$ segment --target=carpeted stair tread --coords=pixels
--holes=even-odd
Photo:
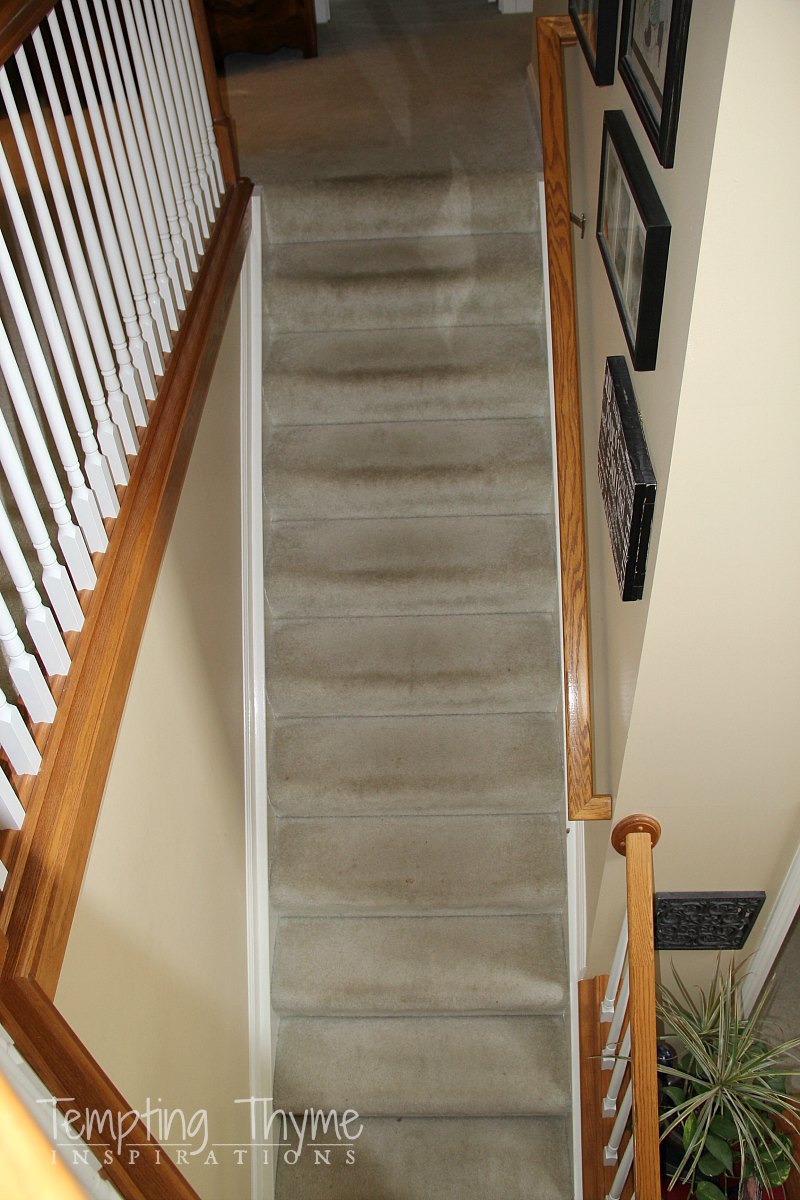
[[[514,614],[320,619],[275,622],[271,627],[268,668],[268,697],[277,716],[368,716],[437,713],[556,711],[559,703],[560,676],[556,626],[552,616],[545,614]]]
[[[553,611],[556,603],[554,530],[549,516],[490,517],[276,522],[272,524],[266,562],[266,593],[272,617],[296,617],[446,613],[456,608],[473,613]]]
[[[460,1017],[329,1018],[283,1017],[278,1035],[274,1096],[276,1108],[299,1112],[312,1105],[325,1110],[354,1108],[360,1116],[551,1116],[565,1114],[569,1106],[566,1035],[562,1017],[532,1016]]]
[[[271,329],[283,332],[464,325],[488,325],[533,324],[541,320],[543,309],[541,271],[536,269],[539,255],[535,240],[528,235],[506,234],[487,236],[385,239],[351,242],[305,243],[273,247],[265,260],[265,301]]]
[[[550,512],[552,504],[552,470],[549,453],[548,421],[541,419],[506,421],[465,421],[374,423],[328,426],[280,427],[272,431],[264,462],[264,497],[272,520],[329,517],[366,517],[509,514]]]
[[[300,1197],[306,1200],[530,1200],[573,1200],[569,1161],[567,1121],[557,1117],[534,1118],[371,1118],[348,1126],[348,1131],[361,1132],[353,1144],[351,1163],[344,1148],[331,1149],[329,1161],[315,1164],[314,1153],[303,1153],[295,1166],[278,1161],[276,1200]],[[335,1141],[326,1135],[320,1141]]]
[[[268,754],[271,804],[279,814],[299,816],[344,816],[419,813],[519,812],[530,813],[559,811],[563,805],[562,727],[559,713],[303,719],[274,720],[271,728]]]
[[[401,329],[274,335],[265,360],[264,397],[271,421],[276,425],[372,421],[515,418],[544,414],[548,407],[547,356],[543,325],[531,326],[485,326],[432,329]]]
[[[266,236],[270,244],[333,240],[533,232],[540,227],[534,169],[492,173],[461,173],[353,174],[317,179],[312,183],[278,180],[265,185],[263,197]]]
[[[554,816],[504,815],[484,816],[429,816],[279,819],[276,828],[270,884],[271,898],[276,910],[285,915],[396,915],[464,913],[537,913],[559,911],[564,901],[564,857],[560,821]]]
[[[272,982],[272,1002],[277,1012],[290,1015],[359,1016],[450,1013],[517,1014],[562,1013],[566,1000],[566,968],[561,914],[538,916],[425,917],[376,919],[282,918],[278,926]]]

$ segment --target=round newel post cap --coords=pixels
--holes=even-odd
[[[655,847],[661,837],[661,825],[657,819],[647,814],[635,813],[622,818],[614,827],[611,833],[611,844],[617,852],[624,856],[626,852],[626,840],[629,834],[636,833],[648,833],[651,840],[651,846]]]

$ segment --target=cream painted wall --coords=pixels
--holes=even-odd
[[[794,127],[800,92],[794,59],[800,40],[800,9],[790,0],[722,0],[693,6],[675,168],[660,169],[622,83],[596,90],[578,49],[566,53],[573,210],[586,212],[591,230],[595,222],[603,108],[624,109],[673,226],[657,370],[632,375],[659,486],[645,599],[625,606],[619,600],[596,480],[595,456],[604,356],[627,350],[594,235],[575,242],[586,470],[598,787],[615,797],[614,819],[637,809],[654,813],[665,828],[655,859],[659,890],[766,889],[770,906],[800,837],[800,748],[794,729],[790,682],[800,666],[796,611],[800,585],[800,538],[793,512],[799,426],[794,351],[800,254],[785,220],[800,184],[800,164]],[[606,968],[622,909],[625,865],[607,846],[608,828],[587,827],[587,880],[591,923],[589,972]],[[682,955],[681,968],[698,980],[709,969],[707,956]],[[753,80],[770,81],[756,105]],[[781,31],[767,40],[763,29]],[[758,927],[747,948],[758,944]]]
[[[249,1095],[244,836],[239,445],[239,299],[236,295],[137,661],[84,884],[56,998],[58,1006],[132,1105],[184,1110],[189,1115],[207,1109],[210,1141],[228,1143],[248,1140],[246,1109],[233,1101]],[[251,1194],[249,1165],[236,1166],[231,1148],[216,1151],[220,1166],[203,1165],[204,1154],[191,1157],[184,1172],[204,1200],[243,1200]]]

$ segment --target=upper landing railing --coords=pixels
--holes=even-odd
[[[137,623],[143,620],[191,443],[191,398],[203,392],[241,257],[250,188],[239,181],[227,121],[222,110],[201,6],[196,0],[62,0],[13,7],[0,4],[0,660],[0,906],[0,959],[13,974],[32,971],[49,992],[54,989],[138,640]]]

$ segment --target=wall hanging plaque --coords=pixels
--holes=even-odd
[[[614,563],[622,601],[642,599],[648,548],[656,490],[656,483],[626,362],[623,356],[607,357],[604,385],[598,456],[598,477],[609,530]]]
[[[691,6],[691,0],[624,0],[619,65],[621,74],[662,166],[673,166]]]
[[[568,10],[575,28],[578,41],[581,46],[596,85],[603,86],[613,83],[615,67],[619,0],[569,0]]]
[[[635,370],[653,370],[656,363],[671,227],[624,114],[618,110],[604,113],[603,135],[597,225],[597,239],[633,361]]]

